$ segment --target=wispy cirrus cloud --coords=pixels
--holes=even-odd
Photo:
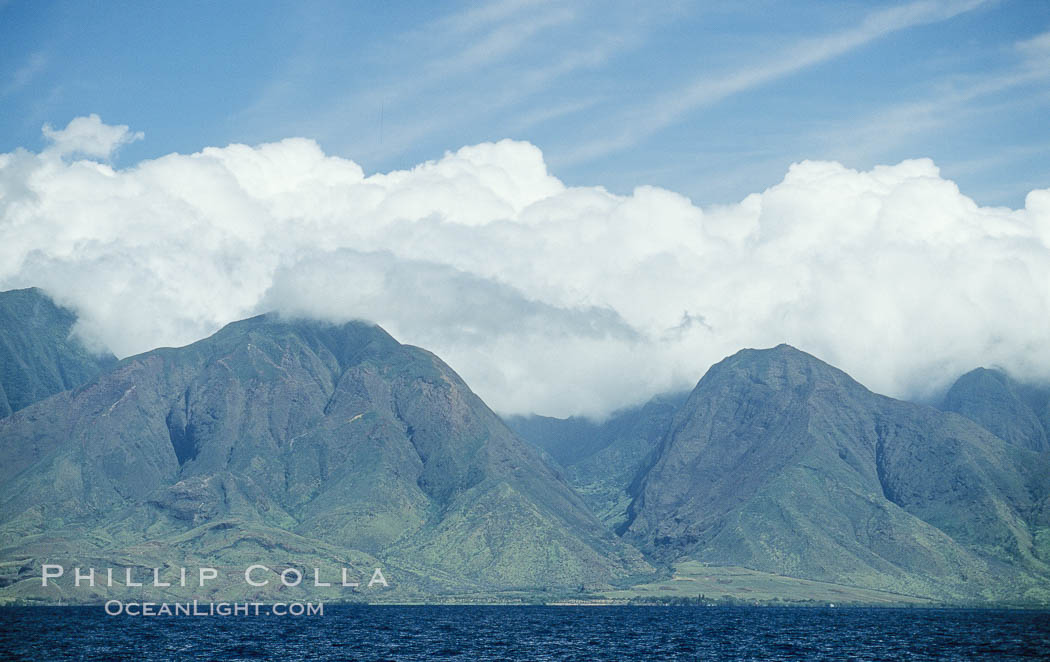
[[[818,129],[802,134],[797,142],[809,145],[816,158],[831,158],[855,164],[877,163],[914,144],[919,136],[932,133],[981,133],[973,129],[980,123],[1027,107],[1034,112],[1047,106],[1050,92],[1050,33],[1044,33],[1033,38],[1005,45],[1002,51],[1016,55],[1009,65],[985,72],[947,75],[941,80],[931,81],[925,94],[909,99],[898,100],[851,118],[823,123]],[[1029,135],[1011,144],[1000,134],[995,137],[995,152],[976,157],[969,153],[958,160],[942,159],[942,167],[953,176],[970,175],[991,170],[1009,170],[1008,166],[1045,152],[1045,142],[1033,144]],[[984,192],[995,198],[1001,198],[1009,188],[995,190],[991,183]],[[1030,187],[1041,183],[1030,176],[1023,183]]]
[[[439,18],[432,23],[430,28],[451,34],[457,34],[461,35],[483,29],[494,24],[502,24],[528,9],[550,5],[550,0],[499,0],[494,2],[483,3],[455,13]]]
[[[553,105],[546,104],[520,112],[515,119],[508,124],[508,128],[512,135],[531,127],[585,111],[602,102],[597,96]]]
[[[626,109],[616,123],[622,130],[578,145],[560,154],[557,163],[570,164],[591,160],[627,148],[680,121],[693,111],[717,103],[737,94],[792,75],[855,50],[886,36],[905,29],[949,19],[987,4],[988,0],[972,0],[944,3],[923,0],[870,13],[855,27],[835,33],[801,40],[788,48],[770,54],[764,59],[741,68],[715,75],[703,75],[685,85]]]
[[[0,96],[7,96],[23,88],[27,85],[46,69],[49,59],[48,54],[39,50],[29,55],[21,66],[16,69],[4,83],[0,89]]]
[[[469,73],[483,67],[487,67],[517,52],[540,32],[572,23],[578,18],[576,12],[568,8],[556,8],[556,9],[531,16],[499,23],[465,48],[440,60],[428,62],[425,67],[423,77],[418,80],[406,82],[407,85],[414,87],[429,81],[433,84],[447,77]]]
[[[1048,58],[1050,58],[1050,31],[1047,31],[1028,39],[1020,41],[1015,44],[1015,48],[1029,60],[1030,65],[1035,66],[1045,65]]]
[[[658,7],[638,7],[616,3],[580,3],[569,6],[551,2],[513,0],[496,2],[437,17],[424,24],[408,27],[368,55],[376,70],[375,84],[353,85],[353,93],[337,94],[288,120],[287,133],[315,136],[338,151],[381,163],[446,134],[469,131],[480,123],[493,127],[493,138],[537,125],[537,118],[563,117],[595,105],[576,97],[577,89],[554,99],[548,96],[560,82],[584,71],[601,69],[613,59],[643,45],[652,31],[683,11],[674,3]],[[274,78],[261,95],[234,119],[238,122],[274,117],[326,63],[322,56],[307,49],[289,61],[287,69]]]

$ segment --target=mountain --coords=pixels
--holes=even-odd
[[[122,360],[94,357],[69,336],[74,319],[36,290],[2,294],[5,398],[14,412],[0,419],[0,600],[86,600],[125,596],[227,600],[360,599],[431,600],[460,595],[691,595],[692,589],[745,581],[733,595],[745,599],[752,587],[830,596],[847,589],[862,599],[1050,604],[1050,453],[1045,449],[1049,393],[990,370],[969,372],[948,393],[943,411],[873,394],[845,373],[790,346],[740,352],[713,366],[689,394],[660,397],[599,422],[524,416],[503,422],[436,355],[398,342],[377,326],[359,322],[337,325],[265,315],[229,325],[210,337],[183,348],[162,348]],[[136,570],[216,567],[235,578],[209,587],[97,587],[73,590],[68,579],[41,587],[43,564]],[[260,562],[273,580],[286,567],[335,573],[346,567],[360,581],[380,566],[392,585],[386,593],[361,596],[339,586],[248,586],[235,575]]]
[[[958,413],[981,425],[1002,439],[1018,446],[1037,451],[1050,451],[1050,387],[1029,385],[1017,382],[1002,371],[978,368],[960,377],[946,394],[941,409]]]
[[[5,580],[21,592],[39,584],[38,563],[59,556],[148,564],[168,549],[165,564],[202,561],[232,565],[260,562],[289,563],[323,553],[331,564],[351,559],[383,565],[408,593],[429,594],[453,591],[546,590],[617,585],[653,571],[638,553],[602,525],[536,450],[519,440],[446,364],[427,351],[399,343],[378,327],[360,322],[335,326],[266,315],[231,324],[209,338],[180,349],[164,348],[129,358],[75,390],[63,392],[0,420],[0,559],[19,566]]]
[[[567,479],[601,521],[613,529],[625,523],[630,500],[628,489],[647,458],[666,432],[678,407],[685,401],[688,393],[659,395],[642,406],[629,408],[616,412],[601,423],[578,417],[561,419],[539,416],[515,416],[507,419],[507,424],[518,436],[546,452],[563,470]]]
[[[839,370],[785,344],[770,350],[744,350],[712,367],[677,412],[667,432],[630,489],[632,498],[622,535],[652,557],[670,562],[691,559],[717,565],[734,565],[781,575],[950,600],[1017,599],[1046,602],[1050,597],[1050,468],[1047,456],[1007,442],[961,416],[876,395]]]
[[[97,354],[89,350],[70,334],[76,319],[72,312],[58,306],[38,288],[0,292],[0,417],[6,416],[46,397],[83,384],[116,363],[116,358],[108,354]]]

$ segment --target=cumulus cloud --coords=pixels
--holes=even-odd
[[[39,285],[80,314],[79,334],[122,355],[191,342],[231,321],[267,310],[336,321],[370,318],[403,341],[429,348],[448,362],[499,412],[600,416],[663,391],[691,387],[712,363],[742,348],[791,343],[841,367],[875,390],[899,397],[930,397],[963,372],[979,365],[999,365],[1026,379],[1050,379],[1050,189],[1032,191],[1023,210],[979,207],[924,158],[859,173],[833,161],[794,164],[781,183],[732,205],[704,208],[671,191],[644,186],[623,197],[597,187],[569,188],[548,172],[540,149],[510,140],[471,146],[407,170],[366,176],[353,161],[325,155],[312,140],[292,139],[253,147],[238,145],[167,156],[120,170],[90,159],[71,162],[22,150],[0,156],[0,288]],[[80,132],[112,136],[87,153],[102,159],[131,135],[127,127],[107,127],[96,118],[77,118],[54,143],[73,144]]]
[[[112,126],[104,124],[96,113],[85,117],[74,118],[64,129],[58,130],[53,129],[50,124],[43,124],[42,132],[52,144],[49,151],[60,156],[77,154],[89,157],[108,159],[119,147],[144,138],[143,132],[131,132],[127,125]]]

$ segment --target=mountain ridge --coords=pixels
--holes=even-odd
[[[959,378],[940,410],[874,394],[843,371],[789,345],[742,350],[712,366],[689,393],[660,396],[596,423],[578,419],[499,419],[439,356],[400,342],[367,321],[337,324],[281,317],[271,313],[231,323],[211,336],[181,348],[160,348],[116,362],[83,381],[0,419],[0,596],[52,601],[58,594],[39,590],[39,563],[176,564],[343,566],[388,569],[401,599],[500,592],[630,595],[632,583],[655,591],[653,580],[670,568],[745,567],[763,577],[779,576],[929,601],[1050,604],[1050,454],[1038,448],[1043,390],[978,370]],[[225,584],[212,596],[270,597]],[[69,336],[48,331],[36,341],[59,344]]]
[[[100,517],[115,533],[100,537],[135,546],[160,534],[170,538],[209,523],[232,522],[241,531],[270,527],[385,559],[406,568],[422,563],[420,572],[462,577],[449,585],[493,587],[600,586],[652,571],[639,554],[604,529],[562,479],[504,426],[451,369],[429,352],[400,344],[376,326],[353,322],[339,326],[262,316],[231,324],[213,336],[183,348],[164,348],[125,359],[108,373],[74,391],[61,393],[0,421],[0,462],[4,463],[0,526],[13,538],[32,539],[54,535],[53,517],[87,535]]]
[[[974,587],[988,595],[997,591],[996,580],[980,582],[979,577],[1013,561],[1026,566],[1024,585],[1041,595],[1046,591],[1048,546],[1032,542],[1046,526],[1036,512],[1049,492],[1046,456],[1013,447],[964,417],[874,394],[841,371],[788,345],[766,350],[743,350],[713,366],[699,383],[655,451],[652,464],[631,487],[633,498],[623,536],[659,558],[729,562],[779,574],[885,589],[903,583],[929,595],[960,597]],[[867,520],[867,530],[856,526]]]

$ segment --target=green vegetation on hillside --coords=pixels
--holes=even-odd
[[[888,604],[1050,604],[1050,452],[1045,448],[1048,392],[992,371],[975,371],[958,380],[942,411],[875,395],[841,371],[789,346],[742,351],[712,367],[689,395],[662,397],[598,423],[530,417],[509,420],[525,444],[436,355],[399,343],[377,326],[356,322],[338,325],[265,315],[235,323],[190,346],[159,349],[109,365],[69,339],[73,319],[35,290],[0,294],[0,363],[11,414],[0,418],[0,602],[85,602],[148,595],[154,599],[513,602],[663,601]],[[224,578],[207,587],[72,587],[70,575],[45,588],[39,579],[42,563],[85,568],[220,568]],[[252,564],[336,573],[346,567],[360,578],[379,566],[391,585],[369,591],[311,585],[251,587],[239,575]]]
[[[46,397],[79,386],[114,364],[117,360],[111,355],[92,352],[71,335],[76,319],[72,312],[58,306],[38,288],[0,292],[0,417],[6,416]]]

